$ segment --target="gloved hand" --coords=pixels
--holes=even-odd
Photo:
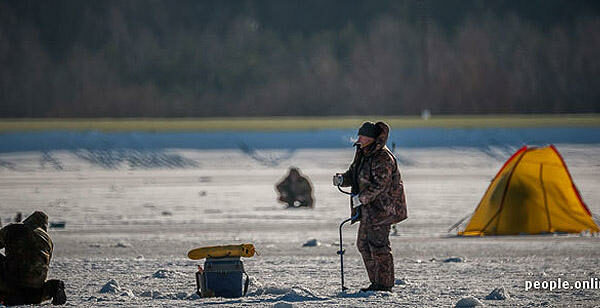
[[[333,177],[333,184],[334,186],[338,186],[342,185],[343,181],[343,175],[340,173],[336,173]]]
[[[362,204],[359,198],[359,195],[355,194],[354,194],[351,196],[352,200],[352,207],[355,208],[360,207]]]

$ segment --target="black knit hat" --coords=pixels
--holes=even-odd
[[[380,135],[381,131],[380,127],[375,124],[376,123],[370,122],[364,122],[360,128],[359,127],[358,135],[366,136],[367,137],[376,138]]]

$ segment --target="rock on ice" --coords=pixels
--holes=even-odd
[[[313,247],[320,246],[320,242],[316,239],[312,239],[303,244],[303,247]]]
[[[442,262],[447,263],[453,262],[456,263],[461,263],[465,261],[463,258],[459,257],[451,257],[446,259]]]
[[[461,308],[472,307],[483,306],[483,305],[477,298],[470,296],[462,298],[456,303],[455,308]]]
[[[134,293],[130,290],[126,289],[128,290],[124,290],[120,295],[120,296],[133,298],[134,297],[135,297]]]
[[[162,269],[161,269],[157,271],[151,276],[154,278],[171,278],[176,277],[181,275],[178,272],[170,270]]]
[[[113,279],[112,279],[109,281],[101,288],[100,293],[111,293],[115,294],[121,291],[121,289],[117,281]]]
[[[488,295],[484,298],[487,300],[504,300],[510,298],[509,294],[506,289],[502,286],[495,289]]]

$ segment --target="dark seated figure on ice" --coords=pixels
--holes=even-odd
[[[277,183],[276,188],[279,193],[279,198],[278,200],[287,204],[288,208],[303,207],[314,208],[314,199],[312,195],[312,187],[310,182],[307,177],[301,175],[297,168],[291,167],[288,174],[278,185]]]
[[[0,249],[5,248],[5,255],[0,254],[0,302],[6,305],[38,304],[51,299],[53,304],[65,304],[66,300],[63,281],[57,280],[46,280],[53,249],[53,243],[47,232],[48,224],[48,217],[44,212],[36,211],[22,222],[9,224],[0,230]]]

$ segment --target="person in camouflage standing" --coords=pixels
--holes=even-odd
[[[358,132],[357,149],[352,163],[346,173],[337,173],[333,178],[334,186],[351,187],[352,195],[351,203],[352,217],[360,207],[360,215],[357,219],[360,223],[357,239],[357,247],[363,259],[371,285],[360,291],[391,291],[395,281],[393,260],[389,238],[390,226],[407,218],[406,199],[402,180],[395,157],[386,146],[390,128],[385,122],[364,122]]]
[[[276,189],[280,195],[278,200],[287,204],[289,208],[298,207],[303,207],[314,208],[314,199],[312,195],[312,187],[310,182],[306,177],[301,175],[299,169],[294,167],[291,167],[288,174],[281,182],[276,185]]]
[[[47,232],[48,224],[48,218],[46,214],[40,211],[36,211],[22,222],[12,223],[0,229],[0,249],[5,248],[5,255],[0,254],[0,303],[7,305],[39,304],[52,298],[52,303],[61,305],[66,303],[66,296],[64,290],[64,282],[57,280],[46,280],[53,251],[53,243]]]

